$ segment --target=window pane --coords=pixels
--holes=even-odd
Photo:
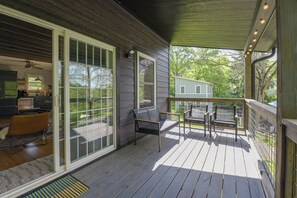
[[[81,42],[79,42],[78,45],[78,62],[81,63],[86,63],[86,44]]]
[[[28,77],[28,90],[31,91],[42,91],[43,82],[43,78],[42,76],[30,75]]]
[[[77,62],[77,41],[71,39],[70,42],[70,61],[73,62]]]
[[[149,82],[154,83],[154,62],[150,60],[143,58],[140,57],[139,66],[140,82]]]
[[[102,50],[102,67],[106,68],[107,62],[107,54],[106,56],[107,51],[103,49]]]
[[[155,70],[155,62],[149,59],[145,58],[140,55],[138,64],[139,70],[139,85],[138,90],[139,96],[138,94],[139,102],[139,107],[143,107],[152,106],[155,104]]]
[[[64,60],[64,37],[63,36],[59,36],[59,60],[63,60],[62,61]]]
[[[87,64],[89,65],[93,65],[93,46],[89,45],[87,47]]]
[[[185,87],[182,86],[180,90],[180,93],[185,93]]]
[[[96,66],[100,66],[100,48],[96,47],[94,47],[94,65]]]
[[[113,65],[113,55],[112,51],[108,51],[108,58],[109,62],[108,60],[108,66],[107,67],[111,69],[112,69]]]
[[[196,93],[200,93],[200,86],[196,86]]]

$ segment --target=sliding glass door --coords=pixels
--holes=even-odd
[[[92,44],[74,38],[70,38],[69,47],[69,87],[70,121],[69,125],[70,135],[70,160],[73,162],[91,155],[108,147],[113,146],[114,142],[114,93],[114,72],[113,68],[114,64],[114,52],[97,45]]]
[[[58,166],[66,165],[66,169],[72,169],[94,159],[115,149],[115,93],[115,48],[111,46],[89,38],[82,35],[70,32],[66,32],[58,37],[58,49],[59,53],[58,57],[57,72],[58,77],[56,82],[59,107],[56,116],[58,119],[59,137],[57,141],[59,145],[59,158],[55,159],[59,161]]]

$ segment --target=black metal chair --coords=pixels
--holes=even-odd
[[[180,115],[175,113],[163,112],[159,112],[159,110],[156,106],[152,106],[152,107],[141,108],[137,109],[133,109],[134,114],[136,119],[135,120],[135,135],[134,140],[136,146],[136,132],[141,133],[156,135],[158,135],[159,152],[160,152],[161,144],[161,136],[160,138],[161,133],[168,131],[177,126],[179,126],[179,138],[180,136]],[[177,116],[179,120],[175,120],[171,119],[171,116]]]
[[[211,134],[212,127],[212,125],[215,132],[215,126],[225,126],[235,128],[235,141],[237,141],[237,134],[238,130],[237,123],[237,118],[238,118],[236,110],[236,106],[230,107],[221,107],[215,106],[215,110],[210,116],[210,132]]]
[[[200,123],[204,125],[204,136],[206,136],[206,129],[207,127],[209,131],[209,118],[208,105],[201,105],[197,106],[191,105],[190,108],[190,110],[185,111],[184,114],[184,135],[185,133],[185,125],[187,121],[189,123],[190,133],[191,131],[191,123]],[[211,138],[211,134],[210,132],[210,136]]]

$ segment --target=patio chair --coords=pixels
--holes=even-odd
[[[133,110],[135,117],[135,135],[134,140],[136,146],[136,132],[141,133],[156,135],[158,135],[158,139],[159,151],[160,153],[161,147],[161,133],[167,132],[168,131],[177,126],[179,126],[179,138],[180,136],[180,115],[178,114],[166,112],[159,112],[159,111],[158,107],[154,106],[149,107],[136,109],[133,109]],[[172,119],[172,116],[177,116],[179,120],[176,120]]]
[[[37,140],[40,134],[41,134],[45,141],[44,145],[45,144],[47,144],[47,133],[49,117],[50,112],[44,112],[44,113],[28,115],[16,115],[11,118],[11,121],[9,127],[7,131],[7,135],[10,146],[11,148],[12,142],[17,140],[12,138],[15,138],[20,139],[25,138],[29,136],[35,136]],[[27,143],[21,143],[24,145]]]
[[[198,106],[192,105],[190,106],[190,110],[185,111],[184,114],[184,136],[185,134],[185,125],[187,121],[189,123],[190,133],[191,131],[191,123],[200,123],[204,125],[204,136],[206,136],[206,129],[207,127],[209,131],[209,118],[208,105],[202,105]],[[211,134],[210,132],[210,136],[211,138]]]
[[[236,106],[231,107],[221,107],[215,106],[215,110],[210,116],[210,132],[211,134],[212,127],[212,125],[215,132],[215,126],[223,126],[235,128],[235,141],[237,141],[237,133],[238,129],[237,124],[237,119]]]

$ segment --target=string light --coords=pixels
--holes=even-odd
[[[265,2],[263,6],[263,9],[266,10],[270,7],[269,6],[267,2]]]
[[[265,19],[261,18],[260,21],[261,24],[264,24],[265,23]]]
[[[251,48],[254,46],[251,44],[248,46]]]
[[[253,34],[256,35],[258,34],[258,30],[255,30]]]
[[[255,42],[258,40],[255,38],[254,37],[252,41]]]

